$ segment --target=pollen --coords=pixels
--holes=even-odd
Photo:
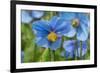
[[[53,32],[50,32],[48,36],[47,37],[49,41],[54,42],[57,40],[57,34]]]
[[[73,19],[72,21],[72,25],[73,27],[77,27],[79,24],[79,19]]]

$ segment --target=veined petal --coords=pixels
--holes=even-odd
[[[88,42],[84,41],[82,43],[82,56],[84,56],[87,52],[87,43]]]
[[[51,29],[55,29],[58,24],[56,23],[58,22],[60,18],[56,16],[53,16],[49,23],[49,27],[50,25]]]
[[[82,45],[80,44],[80,41],[78,41],[78,48],[77,51],[79,52],[76,54],[76,56],[80,57],[80,53],[83,56],[87,53],[87,42],[85,41],[82,42]],[[81,51],[81,49],[83,50]],[[83,46],[81,47],[81,46]]]
[[[81,51],[80,53],[81,49],[80,47],[81,45],[80,41],[77,41],[77,52],[74,54],[78,57],[80,57],[80,56]]]
[[[90,26],[90,18],[88,14],[82,13],[78,13],[78,17],[82,23],[84,23],[85,26],[89,28]]]
[[[76,29],[72,26],[71,27],[71,23],[68,28],[69,30],[70,31],[64,34],[64,35],[68,37],[74,37],[76,33]]]
[[[35,18],[41,18],[44,14],[44,12],[42,11],[32,11],[32,17]]]
[[[22,10],[21,13],[21,22],[25,23],[29,23],[32,19],[32,17],[30,16],[28,11]]]
[[[57,23],[57,25],[55,29],[55,32],[58,34],[63,35],[69,32],[71,28],[71,26],[69,22],[70,21],[65,21],[64,19],[60,19]]]
[[[68,52],[66,51],[61,53],[61,56],[66,57],[67,60],[69,57],[72,58],[74,57],[74,49],[72,52]]]
[[[36,37],[47,37],[49,33],[50,32],[44,31],[38,31],[34,30],[34,35],[35,33]]]
[[[48,41],[49,42],[47,39],[48,38],[36,37],[36,42],[38,46],[48,48],[48,43],[49,45]]]
[[[32,28],[33,30],[40,31],[44,31],[45,33],[45,31],[49,32],[50,31],[50,27],[46,24],[48,24],[46,21],[40,20],[41,21],[37,21],[33,23]]]
[[[70,40],[68,41],[64,41],[63,46],[63,47],[65,50],[66,51],[70,53],[73,52],[74,48],[75,50],[75,40]]]
[[[60,12],[59,15],[60,17],[67,20],[71,20],[75,18],[76,18],[76,13],[72,12]]]
[[[89,31],[88,30],[86,26],[82,23],[81,23],[79,27],[77,29],[77,35],[76,35],[78,40],[83,41],[87,40],[88,38]]]
[[[50,44],[49,48],[53,50],[55,50],[59,48],[60,48],[61,44],[61,40],[62,42],[61,38],[58,38],[58,40],[54,42],[50,43]]]

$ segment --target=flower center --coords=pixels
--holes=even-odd
[[[73,27],[77,27],[79,24],[79,19],[75,18],[77,19],[73,19],[72,21],[72,25]]]
[[[57,34],[53,32],[50,32],[48,36],[47,37],[49,41],[54,42],[57,40]]]

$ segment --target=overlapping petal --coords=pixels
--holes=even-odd
[[[70,37],[74,35],[77,34],[77,36],[76,36],[78,40],[83,41],[87,40],[89,33],[89,18],[86,14],[82,13],[76,13],[72,12],[74,13],[70,12],[62,12],[59,14],[61,18],[66,19],[66,21],[70,21],[69,25],[70,24],[72,27],[72,23],[71,23],[73,19],[77,18],[79,20],[79,24],[77,28],[72,29],[72,31],[71,32],[66,34],[66,35]],[[71,35],[72,33],[73,35]],[[76,31],[75,32],[75,30],[76,30]]]
[[[87,52],[87,45],[86,41],[82,42],[82,48],[80,42],[81,41],[70,40],[68,41],[64,41],[64,42],[63,46],[66,52],[64,53],[68,53],[66,55],[66,57],[70,57],[68,56],[72,57],[75,56],[80,57],[80,55],[81,53],[83,57]],[[77,52],[74,51],[78,50],[77,51]]]
[[[76,18],[76,13],[72,12],[60,12],[59,15],[62,19],[65,19],[69,21]]]
[[[64,46],[65,51],[70,52],[72,52],[74,50],[75,44],[74,46],[75,40],[70,40],[68,41],[64,41],[63,48]]]
[[[32,19],[32,17],[30,16],[28,11],[26,11],[22,10],[21,13],[21,22],[25,23],[29,23]]]
[[[75,45],[73,44],[75,44],[75,40],[71,40],[67,41],[64,41],[63,46],[63,47],[65,50],[65,57],[68,58],[68,57],[73,58],[74,56]]]
[[[76,56],[80,57],[81,55],[84,56],[87,52],[88,48],[87,50],[87,42],[85,41],[82,42],[82,45],[78,40],[78,45],[77,52],[79,53],[76,53]]]
[[[58,31],[66,32],[70,31],[70,28],[67,27],[71,26],[69,24],[69,22],[67,22],[63,19],[60,18],[58,22],[56,23],[57,25],[55,29],[55,32],[60,32]]]
[[[67,28],[66,29],[70,30],[68,32],[63,35],[69,37],[74,37],[76,33],[76,29],[69,24],[72,24],[68,21],[67,20],[68,25],[67,23]]]
[[[38,21],[37,21],[33,23],[32,28],[34,32],[36,35],[37,36],[43,37],[44,35],[44,37],[48,35],[51,29],[50,28],[47,24],[49,24],[45,21],[42,20]]]
[[[70,30],[71,32],[70,26],[65,20],[58,17],[54,16],[51,20],[50,22],[44,21],[43,20],[34,22],[32,26],[32,28],[36,36],[36,39],[38,39],[37,42],[37,44],[41,46],[42,47],[46,47],[47,49],[47,47],[53,50],[55,50],[61,46],[61,38],[62,40],[61,36],[65,36],[63,35],[69,32]],[[47,38],[48,36],[51,32],[54,32],[57,36],[57,40],[53,42],[48,40]]]
[[[44,12],[42,11],[32,11],[22,10],[21,13],[21,22],[24,23],[30,23],[33,19],[34,18],[41,18],[44,14]]]
[[[60,18],[56,16],[53,16],[51,20],[49,22],[49,26],[52,27],[50,28],[54,30],[58,24],[56,23],[58,22]]]
[[[44,12],[42,11],[32,11],[32,17],[35,18],[41,18],[44,14]]]
[[[89,32],[86,26],[82,23],[80,24],[82,25],[77,28],[77,35],[76,35],[78,40],[83,41],[87,40],[88,38]]]
[[[53,19],[51,21],[50,27],[51,26],[53,31],[54,31],[59,35],[65,35],[71,37],[73,37],[74,36],[76,31],[75,30],[70,24],[70,22],[68,22],[64,19],[58,17],[57,19],[57,17],[53,17]],[[54,25],[53,23],[54,21]],[[71,34],[72,33],[74,34]]]
[[[86,41],[82,42],[82,56],[84,56],[87,52],[88,49],[86,48],[88,48],[87,45]]]
[[[60,38],[54,42],[50,43],[49,49],[50,48],[53,50],[55,50],[61,46],[61,43],[62,39]]]
[[[48,38],[40,37],[36,37],[36,43],[38,46],[48,48],[49,43],[47,39]]]
[[[90,19],[89,14],[80,13],[76,14],[78,15],[78,17],[83,24],[87,27],[89,28],[90,24]]]

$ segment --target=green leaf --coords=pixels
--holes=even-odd
[[[88,48],[87,52],[85,56],[85,59],[90,59],[90,40],[87,41],[88,47]]]
[[[35,38],[32,30],[32,26],[29,24],[21,24],[21,47],[24,52],[24,60],[25,64],[27,62],[34,62],[38,59],[36,59],[37,54],[36,56],[38,50],[36,50],[37,48],[35,45],[35,41],[32,41],[36,39]]]
[[[34,53],[35,49],[34,48],[34,44],[30,45],[30,47],[25,48],[24,53],[24,60],[25,64],[27,62],[33,62],[35,57]]]
[[[45,49],[41,56],[40,55],[40,60],[39,61],[41,62],[50,61],[50,54],[49,49]]]
[[[61,52],[63,51],[63,48],[60,48],[56,50],[55,53],[55,61],[65,61],[67,59],[61,56]]]
[[[46,11],[44,16],[41,18],[45,20],[50,20],[55,14],[55,12],[50,11]]]
[[[29,47],[33,40],[34,36],[33,32],[32,31],[31,26],[28,24],[21,24],[21,47],[23,51],[26,47]]]

